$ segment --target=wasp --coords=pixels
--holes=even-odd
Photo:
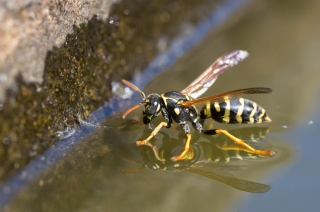
[[[161,122],[158,126],[154,128],[150,136],[144,140],[135,142],[139,146],[145,145],[153,147],[149,141],[159,132],[162,127],[171,128],[173,121],[181,126],[185,133],[185,140],[184,151],[180,154],[171,158],[172,161],[184,160],[190,148],[191,136],[189,122],[196,131],[208,135],[224,134],[241,147],[244,147],[248,151],[260,155],[273,155],[276,153],[271,150],[261,150],[255,149],[240,139],[234,136],[227,131],[222,129],[203,129],[203,124],[206,119],[211,118],[215,121],[222,123],[231,124],[239,123],[246,124],[259,124],[265,122],[272,122],[264,109],[256,103],[250,100],[240,97],[241,94],[264,94],[273,92],[270,88],[260,87],[255,87],[235,90],[212,96],[199,98],[216,80],[219,75],[229,68],[237,64],[248,56],[247,52],[242,50],[238,50],[227,54],[219,58],[212,64],[197,78],[193,82],[180,92],[176,91],[171,91],[161,94],[152,93],[147,96],[136,86],[126,80],[122,80],[123,83],[139,93],[142,98],[142,102],[128,109],[122,116],[123,119],[131,112],[141,106],[144,106],[143,113],[143,123],[147,125],[151,129],[151,121],[161,114],[166,121]],[[195,106],[201,103],[204,104],[199,112]],[[158,157],[159,161],[162,158]]]

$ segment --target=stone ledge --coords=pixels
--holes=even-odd
[[[4,101],[4,91],[14,83],[14,78],[20,71],[24,79],[28,82],[37,82],[41,83],[43,74],[45,59],[47,51],[52,49],[53,46],[61,46],[64,42],[67,35],[73,32],[73,25],[79,26],[82,23],[86,22],[95,15],[99,14],[99,17],[103,20],[107,19],[111,5],[118,0],[71,0],[59,1],[45,0],[41,1],[37,0],[0,0],[0,57],[0,102]]]

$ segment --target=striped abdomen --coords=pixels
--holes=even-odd
[[[270,122],[271,120],[267,115],[264,109],[260,106],[254,102],[243,98],[231,98],[225,97],[223,101],[207,102],[206,104],[200,112],[200,117],[203,119],[211,117],[217,122],[226,123],[246,123],[251,124],[255,123]]]

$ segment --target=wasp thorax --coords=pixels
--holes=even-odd
[[[152,119],[159,115],[161,111],[161,107],[160,96],[157,94],[149,94],[145,101],[145,107],[143,111],[144,118],[143,119],[143,120],[145,124],[149,123]]]

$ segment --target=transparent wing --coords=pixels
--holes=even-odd
[[[187,95],[194,99],[197,98],[203,94],[215,81],[219,75],[229,68],[237,64],[248,56],[247,52],[242,50],[238,50],[227,54],[219,58],[211,65],[197,78],[188,86],[183,90],[180,92]]]
[[[201,175],[215,180],[240,190],[253,193],[264,193],[270,190],[271,187],[268,185],[254,182],[235,178],[236,177],[218,175],[218,174],[204,170],[190,167],[186,169],[187,171]]]
[[[188,107],[192,105],[200,103],[205,102],[222,99],[222,98],[227,97],[229,97],[229,99],[234,98],[233,96],[238,95],[245,94],[270,93],[272,92],[272,89],[263,87],[254,87],[252,88],[248,88],[230,91],[228,92],[212,96],[200,98],[184,102],[183,102],[180,104],[184,107]]]

